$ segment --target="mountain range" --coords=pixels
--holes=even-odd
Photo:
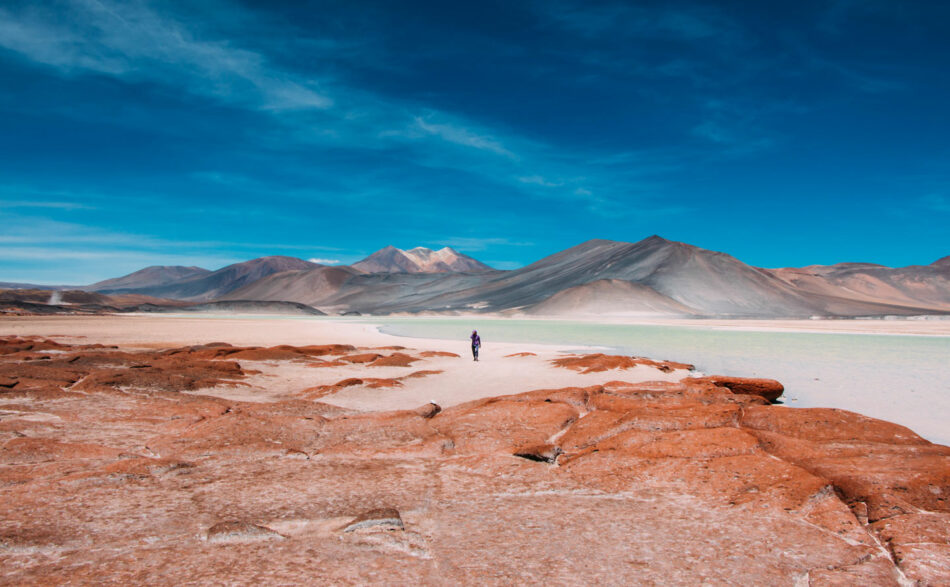
[[[771,269],[752,267],[729,255],[653,236],[635,243],[601,240],[588,241],[516,270],[500,271],[447,247],[437,251],[420,247],[406,251],[389,246],[350,266],[327,266],[291,257],[263,257],[211,271],[196,267],[156,266],[82,288],[104,294],[135,294],[191,302],[291,302],[310,306],[327,313],[497,312],[509,315],[570,316],[637,316],[642,315],[795,318],[817,316],[840,317],[896,315],[950,314],[950,256],[928,265],[893,268],[866,263]]]

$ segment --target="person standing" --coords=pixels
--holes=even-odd
[[[473,331],[470,337],[471,339],[473,358],[474,362],[479,360],[479,350],[481,345],[481,341],[476,329]]]

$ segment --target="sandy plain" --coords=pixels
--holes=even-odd
[[[0,428],[0,584],[649,584],[900,585],[950,582],[950,448],[929,443],[904,427],[837,410],[773,406],[746,380],[744,390],[697,379],[680,365],[646,364],[588,372],[552,365],[571,348],[486,341],[480,363],[470,360],[468,343],[381,335],[372,324],[324,320],[101,316],[1,319]],[[240,350],[208,345],[215,342],[272,348]],[[312,345],[353,345],[334,353]],[[580,356],[582,366],[603,360]]]
[[[596,349],[537,344],[487,342],[480,351],[480,362],[473,362],[468,342],[398,337],[380,333],[374,325],[336,321],[265,318],[118,316],[90,316],[86,317],[37,317],[0,319],[0,336],[42,336],[66,343],[99,343],[131,349],[155,349],[223,342],[238,346],[245,345],[273,346],[280,345],[349,344],[363,349],[398,346],[459,355],[459,358],[432,356],[415,365],[418,370],[439,371],[426,376],[403,380],[397,389],[384,389],[355,385],[319,399],[323,402],[363,411],[381,411],[413,408],[431,401],[445,407],[481,398],[540,389],[601,384],[617,378],[617,373],[609,371],[583,375],[574,371],[552,368],[549,361],[569,350],[595,351]],[[264,361],[242,361],[262,372],[235,386],[221,386],[199,392],[244,401],[271,402],[290,398],[305,388],[332,384],[352,376],[353,365],[344,365],[321,368]],[[636,366],[623,372],[624,381],[674,381],[683,377],[683,373],[666,373],[644,366]],[[405,366],[382,366],[371,369],[373,379],[395,378],[406,374]],[[533,356],[507,357],[530,352]]]

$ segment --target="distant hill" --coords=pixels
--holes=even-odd
[[[122,293],[126,299],[84,300],[87,305],[128,307],[136,303],[134,296],[152,296],[166,300],[138,302],[160,308],[216,301],[215,310],[232,311],[262,301],[258,307],[293,312],[308,311],[293,304],[318,307],[322,312],[375,314],[433,312],[445,313],[484,312],[554,316],[635,316],[645,315],[786,318],[950,314],[950,256],[928,265],[893,268],[867,263],[845,263],[829,266],[771,269],[752,267],[730,255],[655,236],[633,243],[604,240],[590,240],[513,271],[498,271],[447,247],[436,252],[422,247],[405,251],[390,246],[351,266],[324,266],[291,257],[263,257],[210,272],[196,267],[150,267],[120,278],[94,284],[85,289]],[[51,291],[32,291],[26,299],[20,291],[17,304],[50,304]]]
[[[352,265],[355,269],[368,273],[437,273],[470,272],[475,273],[493,271],[491,267],[471,257],[460,253],[449,247],[445,247],[437,251],[422,247],[418,247],[408,250],[402,250],[392,246],[388,246],[370,255],[365,259]]]
[[[181,306],[183,302],[146,296],[138,294],[122,294],[110,295],[82,290],[5,289],[0,291],[0,314],[97,314],[134,311],[135,307],[144,305],[163,308],[169,311]]]
[[[62,290],[21,289],[0,290],[0,302],[25,302],[38,304],[67,305],[79,305],[92,304],[107,305],[112,304],[111,298],[107,295],[79,290]]]
[[[657,292],[648,286],[621,280],[603,279],[561,290],[543,301],[528,308],[524,311],[530,315],[551,316],[640,316],[647,315],[686,316],[697,315],[697,311]]]
[[[480,292],[472,292],[492,306],[510,308],[532,306],[565,289],[605,279],[625,281],[642,285],[702,314],[745,316],[762,315],[807,316],[815,310],[794,289],[772,275],[747,265],[728,255],[653,236],[636,243],[601,240],[591,240],[504,275]]]
[[[167,285],[181,280],[209,274],[209,270],[194,266],[189,267],[179,266],[150,266],[121,277],[106,280],[95,283],[84,288],[91,291],[96,291],[104,293],[117,293]]]
[[[179,313],[183,312],[196,313],[249,314],[272,315],[297,315],[322,316],[327,314],[302,303],[275,301],[239,300],[232,301],[222,301],[206,302],[181,306],[166,306],[146,304],[127,309],[127,311],[155,313]]]
[[[234,294],[244,297],[264,294],[266,298],[305,302],[338,311],[348,310],[370,313],[433,311],[445,312],[523,310],[530,313],[543,312],[569,313],[571,304],[583,306],[585,312],[595,312],[609,297],[610,312],[616,312],[621,298],[631,306],[645,311],[651,307],[661,313],[750,316],[808,316],[818,311],[818,306],[797,292],[795,288],[765,271],[751,267],[730,256],[654,236],[637,243],[593,240],[548,257],[519,270],[476,274],[421,274],[405,271],[394,274],[342,275],[330,287],[322,278],[318,290],[300,283],[316,276],[314,272],[272,276],[266,291],[257,290],[257,285]],[[375,254],[378,261],[405,262],[396,248]],[[603,280],[608,283],[565,293],[544,306],[533,308],[563,291]]]
[[[417,311],[421,309],[433,309],[422,301],[455,290],[476,286],[484,282],[484,274],[452,273],[362,273],[350,267],[321,267],[313,270],[285,272],[273,275],[226,295],[222,299],[259,299],[277,301],[294,301],[318,307],[325,311],[340,313],[355,311],[371,313],[407,311]]]
[[[894,268],[868,263],[844,263],[828,266],[812,266],[801,268],[788,268],[769,270],[772,274],[802,291],[820,295],[836,297],[865,302],[890,304],[940,310],[946,310],[950,305],[950,257],[946,257],[929,265]]]
[[[267,276],[284,271],[316,268],[320,265],[292,257],[280,256],[268,256],[230,265],[216,271],[203,273],[161,285],[122,289],[123,293],[136,293],[159,297],[193,301],[207,301],[224,295]]]
[[[315,295],[305,295],[297,299],[289,294],[299,276],[283,277],[279,298],[307,302],[332,311],[357,311],[362,313],[499,311],[549,315],[646,313],[746,317],[779,317],[800,318],[814,316],[902,315],[950,311],[950,297],[939,307],[915,302],[852,296],[833,291],[812,292],[781,278],[772,271],[750,266],[729,255],[653,236],[636,243],[601,240],[588,241],[517,270],[474,274],[388,274],[350,275]]]
[[[344,266],[321,266],[315,268],[280,272],[270,275],[233,291],[220,297],[221,300],[251,300],[292,301],[312,305],[321,304],[339,292],[343,285],[348,279],[362,273],[352,268]]]

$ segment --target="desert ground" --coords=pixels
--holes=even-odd
[[[841,410],[773,406],[783,390],[780,382],[697,373],[686,364],[544,345],[486,343],[476,364],[466,343],[380,335],[372,325],[339,321],[128,316],[3,318],[0,322],[0,578],[3,584],[125,583],[544,584],[679,584],[874,585],[948,584],[950,574],[950,448],[930,443],[904,427]],[[886,320],[860,327],[899,329]],[[941,328],[915,322],[907,328]]]

